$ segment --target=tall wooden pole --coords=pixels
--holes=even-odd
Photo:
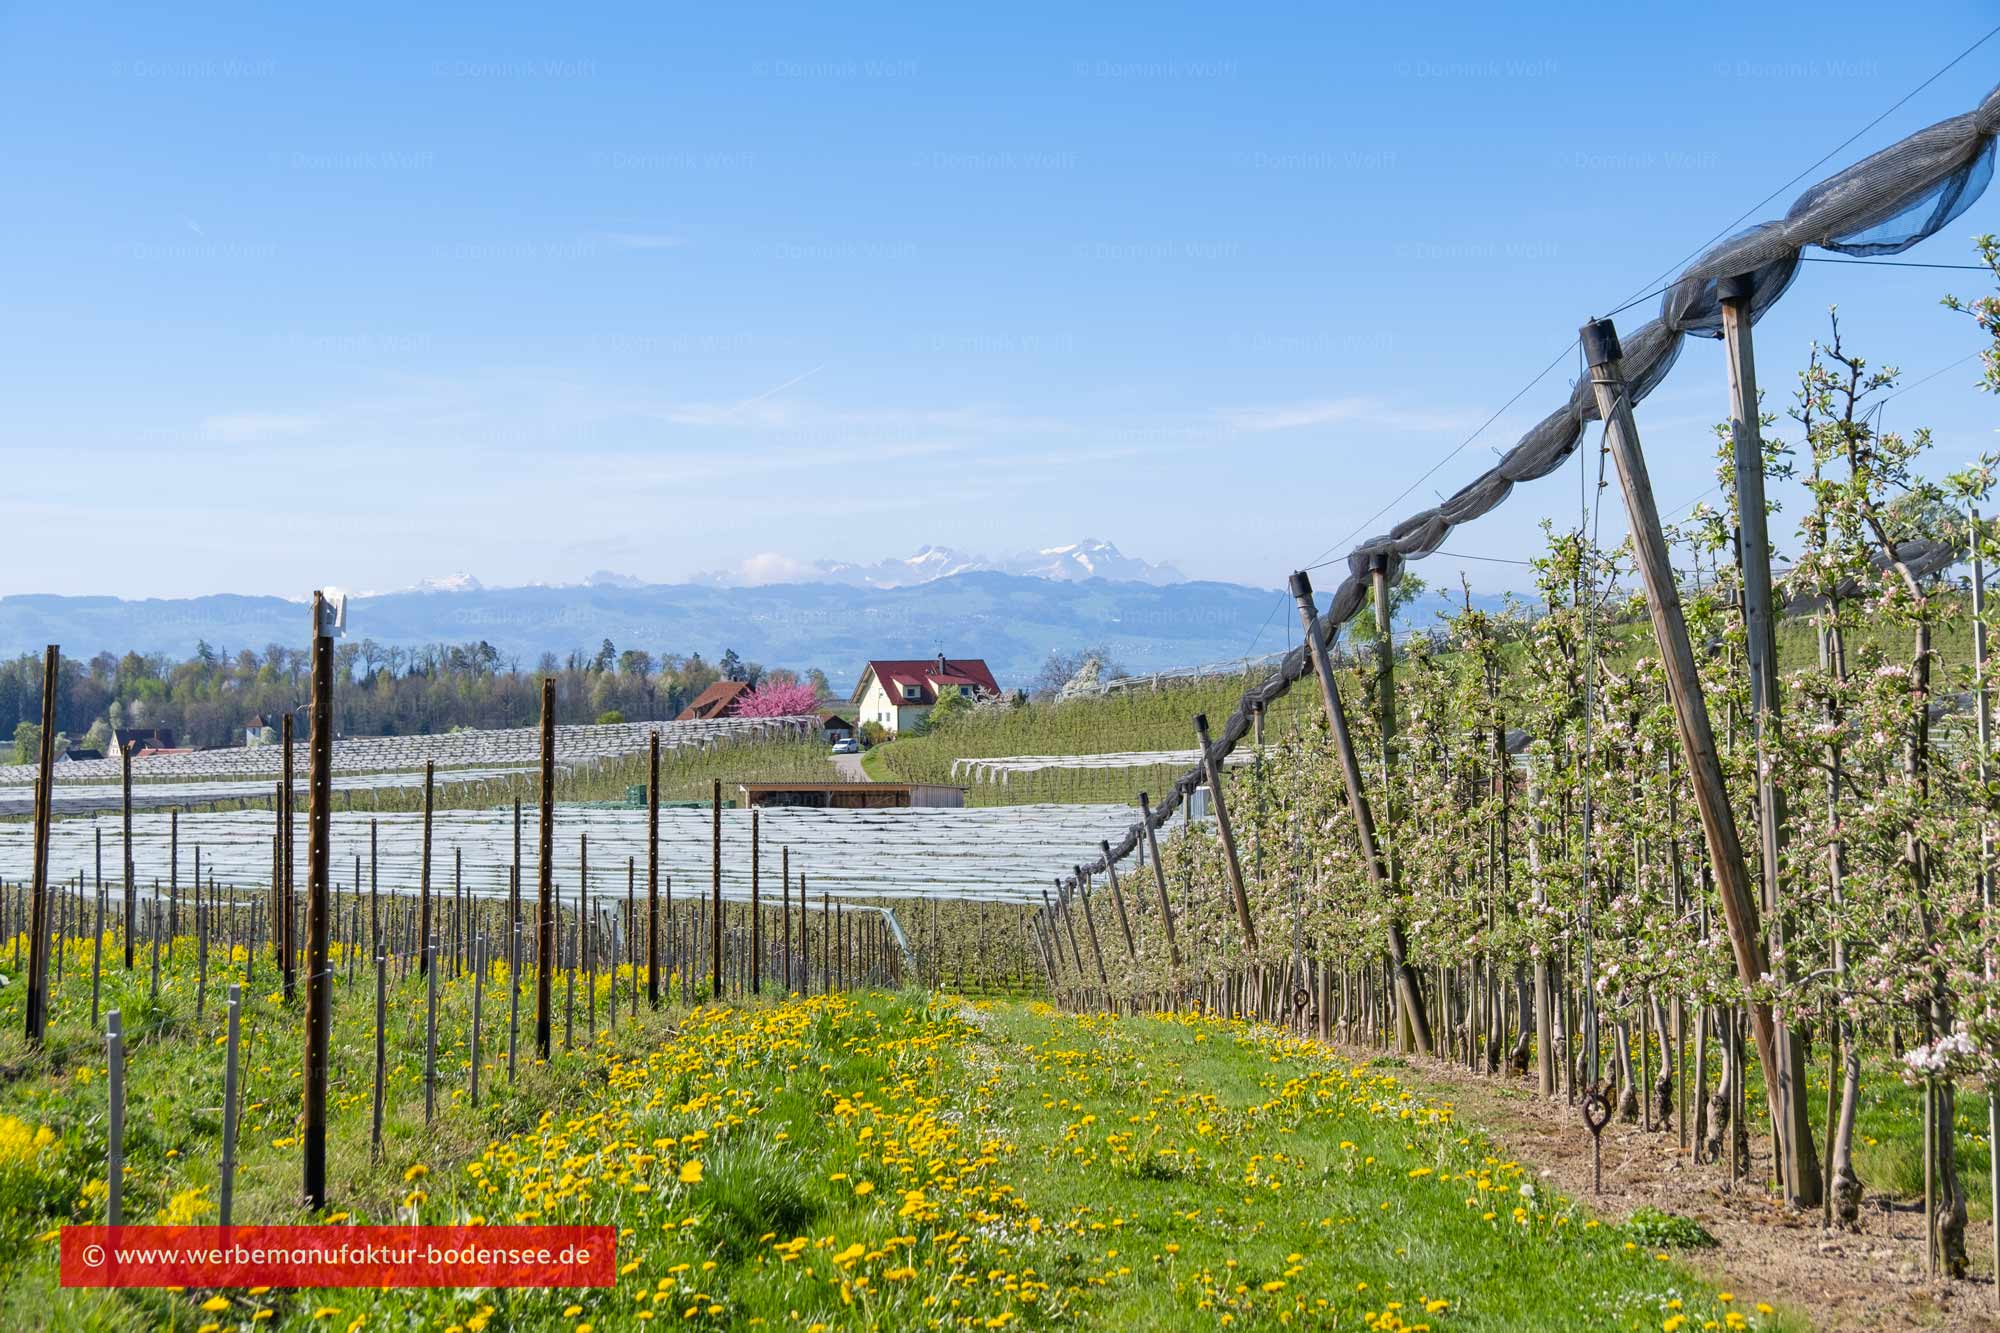
[[[1970,545],[1972,560],[1972,598],[1978,776],[1982,786],[1988,781],[1992,733],[1992,713],[1988,682],[1988,642],[1984,618],[1986,610],[1984,554],[1984,532],[1977,509],[1971,510]],[[1989,922],[1994,916],[1993,832],[1990,824],[1981,821],[1979,886],[1982,908]],[[2000,1152],[1989,1153],[1989,1196],[1995,1273],[2000,1273]],[[2000,1144],[2000,1098],[1989,1089],[1988,1104],[1989,1144]],[[1996,976],[1996,959],[1990,943],[1983,957],[1984,976],[1989,983]],[[1829,1127],[1829,1154],[1832,1150],[1832,1131]]]
[[[760,994],[760,951],[761,947],[760,918],[760,842],[759,811],[753,806],[751,812],[751,898],[749,938],[749,967],[750,989],[753,995]]]
[[[660,874],[659,851],[660,765],[660,738],[658,730],[650,732],[647,798],[648,916],[648,953],[647,984],[649,1005],[657,1011],[660,1001]]]
[[[556,939],[553,875],[554,836],[555,738],[555,678],[546,676],[542,682],[540,776],[540,821],[538,851],[538,934],[536,1000],[536,1050],[545,1061],[551,1056],[551,988]]]
[[[1314,609],[1312,585],[1306,571],[1293,573],[1289,584],[1300,614],[1305,641],[1311,657],[1341,769],[1350,813],[1373,890],[1394,903],[1394,881],[1387,858],[1383,855],[1347,717],[1334,673],[1326,630]],[[1419,979],[1407,959],[1407,942],[1399,915],[1392,913],[1387,934],[1387,945],[1400,1007],[1410,1016],[1413,1041],[1420,1052],[1430,1054],[1432,1038]]]
[[[1105,987],[1107,1005],[1109,1001],[1108,974],[1104,964],[1098,935],[1094,923],[1094,915],[1090,907],[1089,881],[1079,865],[1074,868],[1076,891],[1082,906],[1087,929],[1087,936],[1092,946],[1093,957],[1101,986]]]
[[[1762,906],[1766,925],[1785,957],[1785,973],[1793,971],[1786,943],[1779,876],[1786,836],[1785,792],[1774,777],[1781,708],[1776,652],[1772,583],[1759,400],[1755,375],[1749,281],[1727,277],[1718,284],[1729,373],[1731,420],[1752,712],[1756,748]],[[1778,1064],[1766,1077],[1775,1077],[1785,1114],[1779,1125],[1780,1173],[1789,1203],[1807,1208],[1821,1201],[1821,1179],[1809,1116],[1804,1044],[1789,1024],[1776,1029]]]
[[[1170,900],[1157,845],[1154,826],[1147,792],[1141,792],[1138,799],[1142,815],[1141,825],[1144,833],[1148,859],[1152,865],[1162,920],[1172,966],[1177,969],[1181,964],[1181,955],[1178,946]]]
[[[125,966],[128,972],[134,970],[137,929],[137,893],[135,860],[132,849],[132,785],[131,764],[136,741],[119,742],[122,780],[122,838],[121,855],[123,866],[124,904]]]
[[[426,760],[424,770],[418,936],[421,941],[429,941],[432,936],[433,907],[432,902],[431,873],[434,817],[434,761]],[[431,963],[430,953],[426,950],[420,959],[420,974],[427,974]]]
[[[1194,721],[1221,842],[1225,855],[1225,867],[1235,910],[1247,949],[1254,953],[1259,944],[1251,915],[1222,783],[1222,765],[1215,756],[1205,715],[1197,715]]]
[[[1136,943],[1119,885],[1115,867],[1108,840],[1100,840],[1100,847],[1105,862],[1108,879],[1122,932],[1128,949],[1128,958],[1136,959]],[[983,935],[984,916],[982,907],[981,923]]]
[[[715,778],[712,787],[712,884],[710,920],[711,933],[712,996],[719,1000],[723,993],[722,974],[722,954],[723,940],[722,917],[722,817],[721,778]]]
[[[297,931],[294,862],[295,850],[294,827],[295,799],[294,743],[294,713],[288,710],[283,716],[281,730],[282,805],[278,830],[282,913],[282,993],[287,1004],[295,997],[297,966]]]
[[[1661,650],[1681,740],[1740,979],[1751,998],[1751,1027],[1760,1062],[1767,1073],[1781,1068],[1769,1004],[1753,995],[1768,967],[1741,843],[1723,779],[1705,699],[1634,418],[1622,366],[1622,353],[1612,321],[1598,320],[1585,325],[1581,336],[1607,444],[1618,470],[1657,644]],[[1772,1123],[1785,1123],[1777,1078],[1765,1078]]]
[[[38,778],[35,796],[34,856],[30,898],[30,957],[25,1029],[27,1038],[38,1045],[45,1038],[48,1005],[47,974],[49,943],[49,915],[48,898],[51,803],[60,658],[59,645],[50,644],[45,651],[40,737],[38,748]],[[129,845],[129,752],[126,757],[127,825],[126,847],[128,916],[126,939],[128,971],[132,965],[135,911]]]
[[[307,925],[307,1018],[304,1043],[303,1197],[308,1212],[326,1207],[326,1113],[328,1053],[332,984],[329,966],[330,813],[331,809],[333,641],[330,608],[320,590],[313,593],[311,716],[309,739],[309,795]]]

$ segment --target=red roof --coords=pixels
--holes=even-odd
[[[885,688],[899,703],[918,704],[934,704],[937,700],[934,683],[971,686],[978,692],[997,696],[1001,690],[983,659],[947,659],[941,658],[905,660],[872,660],[867,663],[856,692],[857,700],[872,676],[880,680]],[[902,687],[906,685],[915,685],[920,692],[920,698],[906,699]]]
[[[686,708],[673,720],[681,721],[710,720],[731,715],[740,703],[741,696],[751,689],[746,682],[723,680],[711,684]]]

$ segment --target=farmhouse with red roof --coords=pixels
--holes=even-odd
[[[892,735],[916,728],[937,703],[941,693],[952,691],[973,699],[997,697],[1001,691],[983,659],[948,659],[942,654],[933,659],[868,661],[852,698],[856,724],[877,723]]]

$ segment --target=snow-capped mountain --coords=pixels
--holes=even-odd
[[[950,547],[926,545],[909,557],[886,559],[869,564],[824,560],[812,561],[811,570],[793,581],[832,582],[884,588],[910,586],[961,573],[990,569],[994,567],[982,557],[972,556]]]
[[[998,566],[1007,572],[1065,581],[1080,581],[1092,578],[1163,585],[1187,581],[1186,576],[1170,564],[1157,564],[1123,554],[1111,542],[1086,537],[1083,541],[1020,555]]]
[[[407,591],[416,592],[456,593],[481,591],[484,585],[474,576],[463,571],[442,576],[428,577],[420,580]]]
[[[1082,541],[1025,552],[996,559],[947,546],[925,545],[912,555],[869,563],[818,560],[808,563],[768,554],[756,557],[734,570],[715,571],[698,576],[694,581],[722,586],[825,582],[886,589],[914,586],[968,572],[998,572],[1072,583],[1096,578],[1161,586],[1188,581],[1176,567],[1126,556],[1110,542],[1088,537]]]

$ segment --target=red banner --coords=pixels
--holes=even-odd
[[[610,1287],[616,1279],[616,1229],[610,1226],[126,1226],[64,1226],[59,1242],[62,1287],[338,1288],[353,1287]]]

